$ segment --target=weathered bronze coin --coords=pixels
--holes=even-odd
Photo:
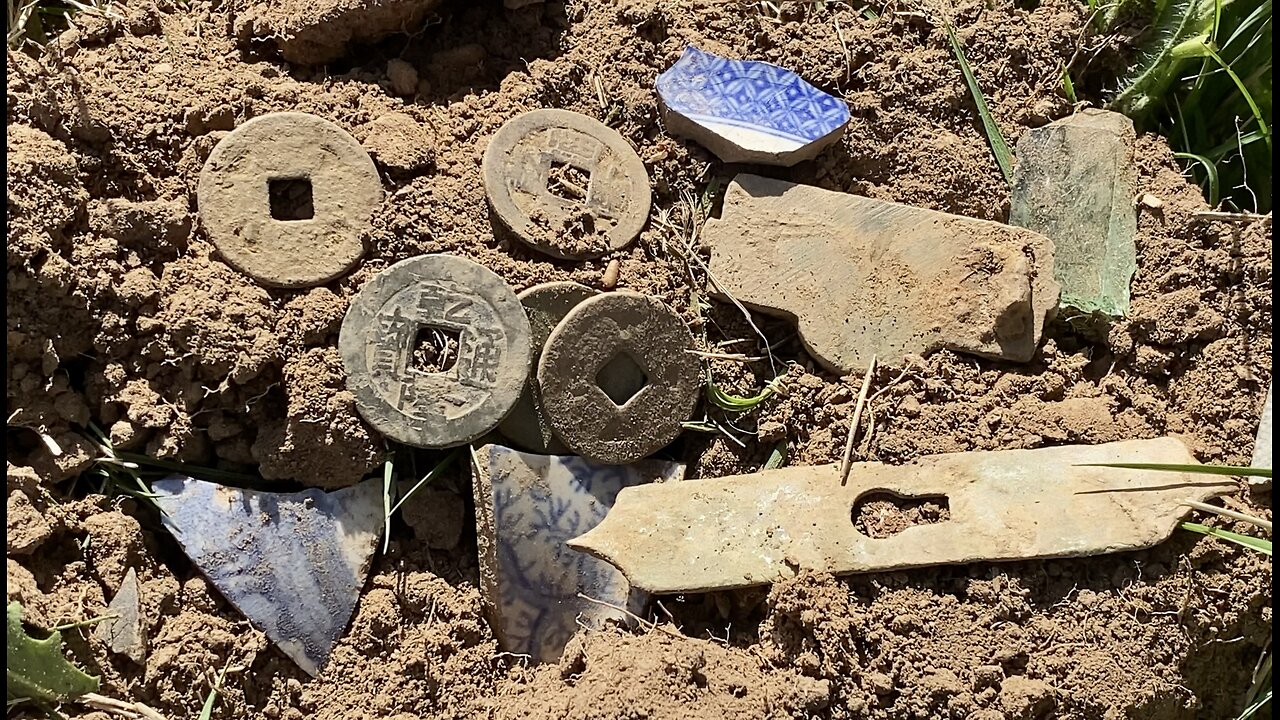
[[[692,353],[693,337],[685,323],[661,301],[642,294],[622,291],[602,294],[579,303],[552,331],[538,364],[537,377],[544,413],[560,441],[580,455],[602,463],[623,464],[642,458],[672,442],[695,407],[701,385],[700,363]]]
[[[354,394],[357,410],[376,430],[399,442],[425,448],[443,448],[470,442],[496,427],[517,402],[530,370],[530,324],[516,295],[502,279],[487,268],[465,259],[446,255],[426,255],[398,262],[372,278],[354,297],[341,326],[339,345],[347,375],[347,388]]]
[[[227,263],[265,285],[293,288],[322,284],[349,271],[364,253],[363,236],[384,196],[379,176],[369,155],[353,137],[331,122],[303,112],[272,113],[248,121],[219,141],[201,171],[197,192],[200,222]]]
[[[536,368],[547,338],[568,312],[584,300],[599,294],[596,290],[575,282],[559,281],[535,285],[517,294],[529,318],[531,327],[531,366]],[[545,416],[536,387],[536,379],[532,374],[515,407],[499,426],[499,431],[522,449],[542,454],[562,455],[571,453],[556,437]]]
[[[483,170],[486,192],[496,217],[524,242],[550,256],[566,259],[594,258],[629,245],[645,227],[651,205],[649,179],[642,160],[620,134],[588,116],[564,110],[542,109],[521,115],[503,125],[490,141],[484,155]]]

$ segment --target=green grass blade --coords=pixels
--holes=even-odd
[[[227,662],[219,673],[204,703],[201,711],[197,720],[210,720],[218,695],[223,684],[230,660],[228,658]]]
[[[1244,477],[1260,477],[1271,478],[1272,469],[1268,468],[1206,465],[1130,463],[1092,463],[1090,464],[1078,464],[1077,467],[1104,467],[1188,473],[1212,475]]]
[[[1272,662],[1273,654],[1268,652],[1263,659],[1260,667],[1255,670],[1255,676],[1245,702],[1246,707],[1237,720],[1247,720],[1272,701]]]
[[[1269,153],[1272,149],[1271,132],[1260,108],[1245,84],[1226,61],[1211,47],[1206,48],[1210,57],[1218,62],[1235,84],[1252,112],[1254,120],[1258,123],[1258,129],[1262,134]]]
[[[946,28],[948,38],[981,119],[992,152],[1006,182],[1012,183],[1012,154],[998,126],[991,115],[980,87],[963,53],[962,47],[952,25],[948,21]]]
[[[153,458],[140,454],[121,451],[115,451],[116,457],[129,462],[211,480],[222,480],[236,482],[258,482],[262,479],[250,474],[192,465],[184,463]]]
[[[1221,194],[1221,186],[1219,174],[1216,165],[1204,156],[1188,152],[1175,152],[1173,157],[1199,163],[1206,173],[1206,182],[1208,186],[1209,204],[1211,208],[1216,208],[1220,202]]]
[[[1180,524],[1183,529],[1205,535],[1216,537],[1252,550],[1260,552],[1268,556],[1272,556],[1272,541],[1190,522],[1184,522]]]
[[[1065,97],[1073,106],[1079,103],[1072,79],[1065,63],[1060,63],[1060,77]]]
[[[456,449],[442,460],[425,475],[391,507],[388,513],[388,517],[393,514],[422,487],[428,484],[436,478],[456,460],[461,453],[461,449]]]
[[[708,372],[705,387],[705,395],[710,404],[725,411],[742,413],[752,409],[775,393],[782,377],[778,377],[767,384],[760,394],[748,398],[727,393],[717,386]]]
[[[767,470],[780,468],[786,463],[788,451],[786,440],[781,440],[774,446],[769,457],[766,461],[762,469]]]

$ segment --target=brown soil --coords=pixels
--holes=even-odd
[[[377,270],[419,253],[448,252],[482,262],[518,289],[557,279],[603,288],[609,262],[618,261],[617,286],[658,296],[722,351],[759,356],[763,345],[735,307],[713,302],[684,241],[705,188],[732,174],[703,149],[662,132],[652,82],[689,42],[716,53],[773,61],[848,99],[854,119],[840,141],[816,160],[771,176],[1001,222],[1010,203],[943,31],[906,5],[872,18],[842,3],[784,3],[780,18],[765,4],[578,0],[505,11],[499,3],[400,2],[405,31],[372,46],[337,14],[304,37],[338,56],[327,66],[290,65],[277,57],[298,10],[239,12],[240,3],[131,0],[117,21],[84,14],[39,57],[7,54],[7,592],[40,627],[101,615],[130,567],[138,571],[150,644],[145,666],[109,653],[88,629],[65,632],[69,654],[102,680],[102,694],[142,702],[171,718],[196,717],[219,669],[228,667],[215,718],[965,718],[1234,718],[1271,631],[1271,564],[1234,546],[1185,534],[1149,551],[1087,559],[939,568],[842,579],[809,575],[768,589],[662,598],[659,628],[580,634],[559,666],[534,667],[499,651],[481,610],[473,522],[453,532],[471,480],[456,466],[439,481],[432,505],[412,507],[371,574],[349,632],[321,677],[311,680],[251,628],[187,562],[150,510],[131,499],[93,496],[91,421],[121,450],[257,475],[281,487],[350,485],[383,462],[384,442],[356,416],[335,345],[348,298]],[[925,358],[891,359],[877,372],[856,457],[896,462],[924,454],[1183,435],[1202,462],[1247,463],[1271,367],[1271,224],[1239,226],[1194,219],[1206,206],[1159,138],[1141,138],[1139,188],[1164,204],[1141,210],[1132,316],[1104,333],[1063,319],[1030,364],[1014,365],[940,352]],[[219,260],[194,215],[198,170],[218,140],[244,120],[281,109],[315,113],[349,130],[375,157],[387,192],[357,271],[325,287],[304,291],[264,289]],[[654,183],[654,220],[633,246],[591,262],[553,261],[493,231],[479,170],[486,139],[511,117],[542,106],[577,110],[607,122],[635,146]],[[1006,138],[1071,111],[1059,92],[1058,67],[1074,53],[1086,13],[1075,0],[998,1],[951,8],[962,42]],[[667,452],[689,463],[692,478],[753,471],[785,439],[791,464],[831,462],[842,454],[857,383],[818,371],[784,322],[757,318],[787,375],[781,392],[736,422],[745,445],[691,431]],[[769,362],[714,361],[711,370],[727,391],[751,395],[776,374]],[[1270,495],[1241,492],[1226,503],[1270,517]],[[928,521],[942,511],[921,508],[907,521]],[[352,13],[358,2],[313,3]],[[105,717],[68,704],[68,716]]]

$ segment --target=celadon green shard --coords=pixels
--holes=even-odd
[[[1135,272],[1137,217],[1135,207],[1136,168],[1134,161],[1135,130],[1132,121],[1122,114],[1087,108],[1074,115],[1025,132],[1018,141],[1009,223],[1041,233],[1053,240],[1055,278],[1061,286],[1060,306],[1115,317],[1127,315],[1130,303],[1130,283]]]

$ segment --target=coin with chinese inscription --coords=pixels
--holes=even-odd
[[[241,125],[219,142],[201,170],[197,191],[199,215],[202,226],[227,263],[265,285],[288,288],[307,287],[325,283],[349,271],[364,253],[364,237],[383,198],[382,182],[369,155],[351,135],[330,121],[307,113],[283,112],[259,116]]]
[[[514,407],[530,372],[530,323],[514,291],[497,274],[467,259],[446,255],[425,255],[398,262],[370,279],[353,299],[341,326],[339,346],[347,374],[347,384],[362,417],[381,433],[398,442],[423,448],[444,448],[468,443],[493,429]]]
[[[489,142],[483,158],[484,187],[496,217],[522,241],[545,254],[564,259],[591,259],[624,247],[636,238],[646,223],[651,206],[649,178],[645,166],[629,143],[616,131],[593,118],[566,110],[542,109],[520,115],[502,126]]]
[[[537,367],[537,382],[545,416],[559,439],[578,455],[606,464],[626,464],[649,455],[674,440],[696,405],[702,383],[699,360],[691,352],[694,337],[682,319],[657,298],[629,291],[617,291],[588,298],[569,311],[550,334]]]

